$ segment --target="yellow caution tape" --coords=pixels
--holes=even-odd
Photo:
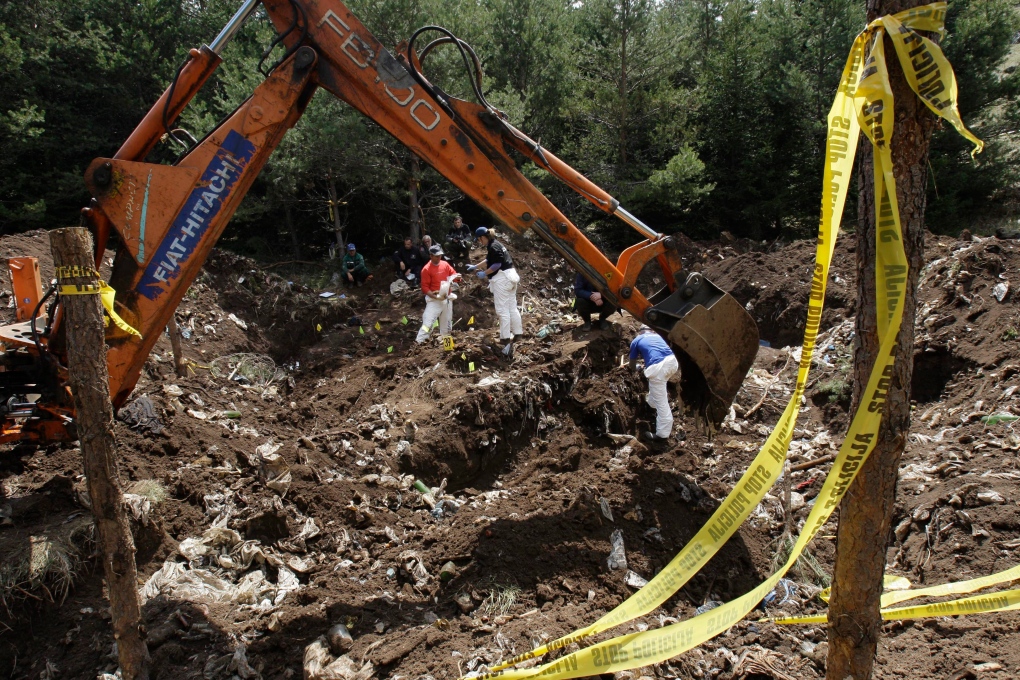
[[[885,574],[883,577],[883,591],[905,591],[910,589],[912,585],[906,577]],[[818,593],[818,598],[825,602],[829,601],[831,593],[831,588],[826,587]],[[773,619],[762,619],[767,621]]]
[[[896,25],[878,19],[856,38],[829,116],[818,245],[801,362],[795,393],[772,434],[734,489],[705,526],[671,563],[640,591],[592,625],[494,667],[491,672],[471,677],[570,678],[612,673],[667,660],[729,629],[770,592],[829,518],[875,445],[893,363],[896,337],[902,318],[907,261],[903,250],[891,155],[887,144],[892,132],[892,98],[881,47],[882,37],[890,25],[907,33],[916,30],[939,30],[944,19],[946,3],[942,2],[896,14]],[[848,187],[858,138],[862,125],[875,146],[876,232],[876,280],[882,314],[878,314],[879,354],[865,389],[863,399],[832,468],[785,565],[752,591],[730,602],[683,622],[657,629],[616,637],[565,656],[552,663],[527,669],[508,669],[513,665],[583,639],[653,610],[686,582],[740,526],[777,477],[785,457],[811,360],[831,258]],[[947,92],[956,92],[949,64],[939,72]],[[871,53],[865,65],[865,48],[871,46]]]
[[[965,581],[942,584],[914,590],[901,589],[884,593],[881,598],[882,615],[886,620],[912,618],[924,618],[915,614],[928,606],[933,613],[929,616],[939,616],[970,613],[984,613],[1018,608],[1016,601],[1002,602],[996,608],[973,609],[976,603],[985,603],[985,598],[1004,596],[1016,591],[1007,591],[991,593],[974,598],[968,598],[922,606],[896,609],[888,609],[891,605],[923,597],[943,597],[949,595],[972,593],[982,589],[1020,579],[1020,564],[1011,568],[994,574]],[[780,617],[765,620],[784,625],[816,623],[824,623],[827,618],[825,614],[820,615]],[[828,588],[818,595],[823,601],[828,601]],[[887,582],[885,590],[892,590]],[[951,611],[959,604],[959,611]]]
[[[61,266],[55,268],[55,274],[58,279],[78,277],[99,278],[100,274],[94,267],[88,266],[80,266],[74,265],[72,266]]]
[[[76,295],[99,294],[103,306],[108,316],[106,326],[111,319],[118,328],[132,335],[142,338],[140,333],[121,318],[114,309],[114,303],[116,291],[100,279],[96,284],[86,284],[58,285],[58,291],[59,295]],[[78,273],[61,275],[60,270],[79,270],[79,267],[60,267],[58,271],[58,277],[63,278],[67,276],[86,276],[87,274]],[[96,275],[92,269],[92,276]]]

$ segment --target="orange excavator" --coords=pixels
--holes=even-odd
[[[97,268],[115,230],[118,238],[109,283],[116,291],[115,310],[141,337],[110,324],[107,335],[111,395],[117,409],[128,399],[150,351],[262,167],[318,89],[323,88],[369,117],[490,213],[496,221],[519,233],[532,229],[602,293],[604,298],[629,312],[669,340],[681,359],[684,402],[717,423],[726,413],[756,355],[759,342],[755,322],[736,300],[696,272],[684,270],[675,239],[656,232],[623,208],[618,201],[519,130],[482,96],[480,63],[472,48],[442,27],[424,26],[392,55],[339,0],[260,0],[278,33],[274,44],[284,46],[283,55],[248,99],[172,165],[148,163],[145,159],[165,133],[176,137],[173,123],[221,62],[222,50],[261,2],[247,0],[211,44],[191,51],[172,83],[113,157],[95,159],[86,170],[85,182],[93,198],[81,215],[95,236]],[[0,443],[69,441],[76,439],[57,295],[47,304],[55,288],[43,294],[37,266],[26,257],[9,262],[18,305],[18,323],[0,327]],[[605,213],[617,216],[643,236],[613,263],[517,169],[514,152],[554,175]],[[475,102],[454,98],[424,77],[421,64],[432,50],[446,44],[460,52],[474,90]],[[639,274],[653,259],[664,273],[665,288],[646,295],[636,288]],[[438,35],[418,52],[414,43],[424,34]]]

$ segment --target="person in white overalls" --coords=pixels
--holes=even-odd
[[[661,445],[668,443],[674,420],[668,398],[667,382],[679,369],[678,362],[667,342],[648,326],[642,326],[637,336],[630,345],[629,359],[631,369],[637,369],[636,361],[639,355],[644,364],[644,374],[650,384],[646,402],[656,410],[656,425],[655,432],[644,432],[642,438],[651,443]]]
[[[517,304],[517,291],[520,279],[513,262],[513,259],[506,247],[496,239],[494,230],[482,226],[475,230],[476,237],[486,249],[486,258],[484,264],[471,264],[467,266],[467,271],[474,271],[479,278],[488,279],[489,289],[493,294],[495,311],[500,321],[500,340],[512,342],[523,335],[522,319]]]
[[[457,297],[451,290],[451,286],[461,278],[449,263],[442,259],[443,252],[440,246],[434,244],[429,250],[430,261],[421,270],[421,289],[425,296],[426,307],[423,316],[423,322],[415,340],[418,344],[424,343],[430,336],[433,325],[438,318],[441,337],[452,333],[452,301]]]

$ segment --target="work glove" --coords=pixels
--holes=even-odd
[[[479,270],[475,273],[480,279],[484,279],[486,276],[485,270]]]
[[[469,264],[465,267],[468,272],[472,272],[476,270],[478,266],[473,264]]]

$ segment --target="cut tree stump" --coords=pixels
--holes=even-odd
[[[120,667],[125,680],[149,680],[149,656],[142,634],[134,545],[123,503],[123,495],[118,476],[113,428],[113,409],[110,396],[103,312],[99,294],[62,295],[63,325],[66,330],[68,371],[76,412],[76,423],[109,596],[114,634],[117,643]],[[55,268],[80,267],[91,275],[60,279],[61,284],[97,285],[98,275],[94,268],[92,235],[85,228],[68,228],[50,231],[51,248]]]

